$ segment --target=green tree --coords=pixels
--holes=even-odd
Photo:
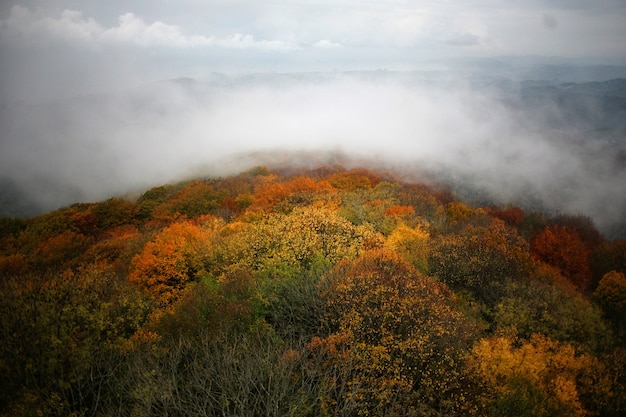
[[[626,240],[616,240],[614,241],[604,242],[594,248],[591,257],[590,263],[593,275],[593,282],[591,287],[595,289],[602,278],[606,273],[613,271],[620,272],[626,274]]]
[[[529,265],[528,246],[525,240],[518,235],[516,231],[499,220],[495,219],[486,227],[468,225],[460,233],[441,236],[438,243],[430,250],[428,260],[431,274],[447,284],[453,289],[467,291],[489,306],[493,306],[503,294],[503,287],[509,281],[518,279],[527,273]]]
[[[121,397],[112,399],[105,411],[107,415],[129,415],[141,417],[158,415],[184,417],[205,416],[209,417],[236,416],[246,417],[267,416],[271,417],[288,416],[300,417],[322,415],[318,405],[318,399],[321,394],[315,380],[304,371],[307,361],[303,350],[290,348],[268,326],[260,322],[252,325],[247,331],[229,332],[219,335],[209,331],[190,338],[149,343],[134,351],[123,364],[124,370],[113,382]]]
[[[124,346],[125,341],[145,322],[150,306],[126,281],[117,277],[108,270],[86,266],[74,273],[31,275],[6,277],[0,281],[0,313],[4,319],[0,322],[0,407],[10,415],[27,415],[52,413],[51,407],[56,408],[61,415],[95,409],[103,394],[102,387],[116,366],[115,360]]]
[[[223,193],[215,191],[214,186],[206,181],[193,181],[183,187],[173,196],[165,200],[155,210],[157,214],[164,217],[169,216],[174,218],[178,215],[182,215],[188,218],[192,218],[207,214],[213,214],[215,210],[219,207],[220,202],[224,196]]]
[[[626,277],[622,272],[611,271],[604,275],[593,294],[594,297],[605,310],[608,317],[615,325],[619,336],[623,338],[626,336],[626,324],[623,319],[626,317]]]
[[[398,204],[398,199],[399,185],[384,181],[381,181],[374,187],[370,189],[364,188],[356,188],[355,190],[343,194],[340,214],[351,222],[356,225],[361,225],[367,223],[373,225],[376,230],[384,234],[388,234],[394,228],[396,221],[390,216],[386,215],[387,210]]]
[[[527,340],[534,334],[538,333],[563,343],[569,343],[581,350],[596,353],[606,352],[611,349],[612,341],[611,330],[603,319],[601,310],[591,301],[569,286],[562,286],[557,282],[539,279],[539,277],[509,283],[503,290],[503,296],[494,309],[493,316],[494,326],[504,331],[513,327],[520,338]]]

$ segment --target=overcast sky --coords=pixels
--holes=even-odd
[[[185,76],[200,77],[209,72],[272,72],[371,69],[403,70],[425,68],[436,58],[463,56],[537,55],[588,59],[588,63],[603,62],[626,62],[626,0],[620,0],[359,0],[142,0],[136,1],[32,0],[0,2],[0,94],[6,99],[43,99],[135,83],[140,80]]]

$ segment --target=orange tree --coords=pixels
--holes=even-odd
[[[353,191],[356,189],[370,189],[374,187],[383,180],[379,175],[363,169],[351,169],[353,170],[343,171],[332,173],[325,178],[331,185],[337,189],[348,191]]]
[[[92,245],[85,251],[81,258],[84,262],[91,263],[98,263],[113,266],[117,274],[127,277],[132,257],[138,253],[143,247],[147,238],[141,233],[137,227],[130,225],[125,225],[110,229],[105,233],[103,233],[103,238]]]
[[[161,306],[168,306],[178,299],[182,291],[189,282],[207,273],[205,261],[211,244],[210,238],[221,223],[215,218],[207,215],[200,224],[189,221],[183,221],[175,223],[158,234],[153,241],[147,243],[141,252],[133,257],[128,279],[152,295]]]
[[[315,201],[329,197],[334,192],[332,187],[327,181],[317,181],[308,177],[297,177],[287,182],[275,182],[264,185],[256,192],[252,206],[253,209],[258,210],[272,211],[273,210],[286,212],[296,206],[301,206],[310,204]]]
[[[91,244],[92,239],[79,233],[68,230],[51,237],[39,243],[33,252],[30,258],[35,265],[41,268],[60,268],[75,266],[77,259],[86,249]]]
[[[575,229],[571,227],[555,225],[547,227],[533,238],[531,245],[533,254],[540,260],[550,265],[557,267],[565,277],[571,280],[580,290],[584,291],[588,290],[591,282],[591,272],[589,264],[589,251]]]
[[[515,227],[519,228],[522,224],[525,216],[524,212],[521,208],[514,206],[504,208],[493,208],[489,210],[489,214],[504,221],[508,224]]]

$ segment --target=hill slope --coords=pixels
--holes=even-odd
[[[255,168],[232,177],[199,179],[151,188],[134,201],[115,198],[96,203],[77,204],[26,220],[3,218],[0,230],[0,415],[208,415],[300,415],[304,416],[389,415],[622,415],[626,404],[624,301],[626,292],[626,241],[606,241],[586,217],[527,212],[515,206],[472,206],[459,200],[449,187],[405,180],[391,172],[328,165],[316,167]]]

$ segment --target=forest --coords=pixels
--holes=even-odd
[[[32,218],[0,218],[0,416],[569,416],[626,416],[626,241],[604,238],[585,214],[548,214],[512,206],[470,204],[443,184],[417,182],[388,171],[330,165],[313,168],[255,168],[231,177],[197,179],[155,187],[134,198],[113,198],[95,203],[78,203]]]

